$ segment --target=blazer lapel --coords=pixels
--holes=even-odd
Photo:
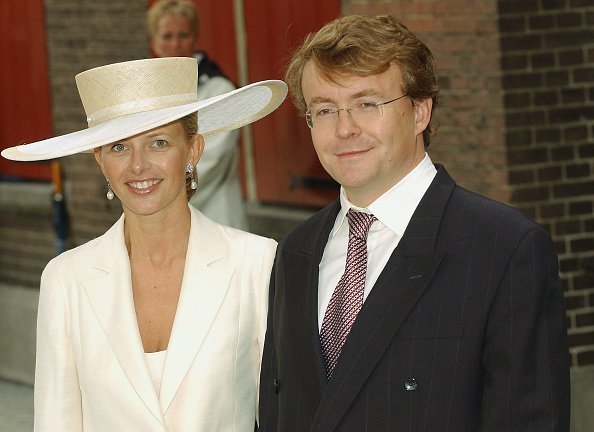
[[[455,184],[442,167],[438,166],[438,173],[416,210],[402,239],[390,258],[359,314],[353,326],[341,353],[338,363],[324,392],[311,431],[330,431],[335,429],[353,401],[388,348],[397,331],[428,286],[443,257],[443,252],[434,250],[439,228],[439,222]]]
[[[163,414],[165,414],[206,337],[226,294],[235,268],[211,266],[218,260],[228,255],[228,245],[220,234],[218,226],[198,212],[192,209],[192,218],[188,248],[181,291],[167,353],[160,393],[160,402]]]
[[[124,216],[122,216],[110,230],[98,240],[96,255],[96,263],[82,282],[87,297],[119,363],[129,381],[131,386],[153,415],[163,424],[163,419],[155,392],[147,369],[134,306],[131,283],[131,276],[129,260],[124,240]]]
[[[283,277],[291,281],[291,286],[299,287],[299,290],[288,290],[284,293],[287,297],[286,303],[292,306],[287,309],[287,319],[290,335],[298,346],[295,352],[301,356],[299,363],[306,369],[302,376],[304,389],[304,394],[308,394],[308,401],[315,409],[327,384],[326,376],[319,337],[318,320],[318,287],[319,265],[329,235],[341,204],[337,201],[331,206],[323,210],[324,214],[320,215],[322,219],[311,225],[311,236],[302,239],[303,243],[294,249],[286,250],[281,258],[291,264],[282,266],[286,272]]]

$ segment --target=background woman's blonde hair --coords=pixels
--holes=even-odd
[[[389,15],[370,16],[352,15],[339,18],[327,24],[317,32],[308,35],[301,46],[295,50],[286,69],[285,78],[298,111],[303,115],[308,110],[302,93],[301,80],[305,64],[311,60],[321,75],[332,82],[341,77],[349,75],[368,76],[385,72],[393,62],[400,67],[403,75],[402,90],[413,100],[418,99],[433,98],[433,109],[437,108],[439,91],[435,62],[432,54],[426,45],[404,25]],[[429,146],[431,136],[435,130],[430,124],[423,133],[425,147]]]
[[[157,35],[159,22],[164,16],[183,16],[189,21],[194,35],[196,38],[199,28],[199,19],[198,14],[193,2],[189,0],[157,0],[149,9],[147,13],[147,25],[152,39]]]

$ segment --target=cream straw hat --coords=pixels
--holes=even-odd
[[[112,64],[84,71],[75,77],[81,100],[87,116],[88,128],[83,130],[29,144],[20,145],[3,150],[1,154],[8,159],[20,161],[31,161],[51,159],[91,150],[97,147],[119,141],[169,123],[197,111],[198,115],[198,132],[205,137],[240,127],[260,119],[275,110],[285,99],[287,92],[286,83],[276,80],[257,82],[218,96],[201,101],[197,101],[197,59],[182,57],[170,57],[138,60]]]

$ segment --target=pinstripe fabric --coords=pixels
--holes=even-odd
[[[326,382],[317,329],[317,271],[323,249],[338,209],[338,203],[326,208],[292,232],[281,245],[272,282],[268,326],[260,385],[260,416],[262,432],[402,431],[409,432],[567,432],[569,428],[569,362],[563,296],[555,251],[547,232],[516,210],[457,187],[441,166],[439,172],[419,205],[405,233],[356,318],[331,379]]]

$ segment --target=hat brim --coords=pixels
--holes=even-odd
[[[287,94],[287,85],[281,80],[268,80],[251,84],[221,95],[194,103],[125,115],[86,129],[28,144],[7,148],[0,153],[7,159],[18,161],[33,161],[53,159],[92,150],[97,147],[116,142],[170,123],[194,112],[198,112],[198,133],[205,137],[238,128],[258,120],[274,111],[284,100]]]

